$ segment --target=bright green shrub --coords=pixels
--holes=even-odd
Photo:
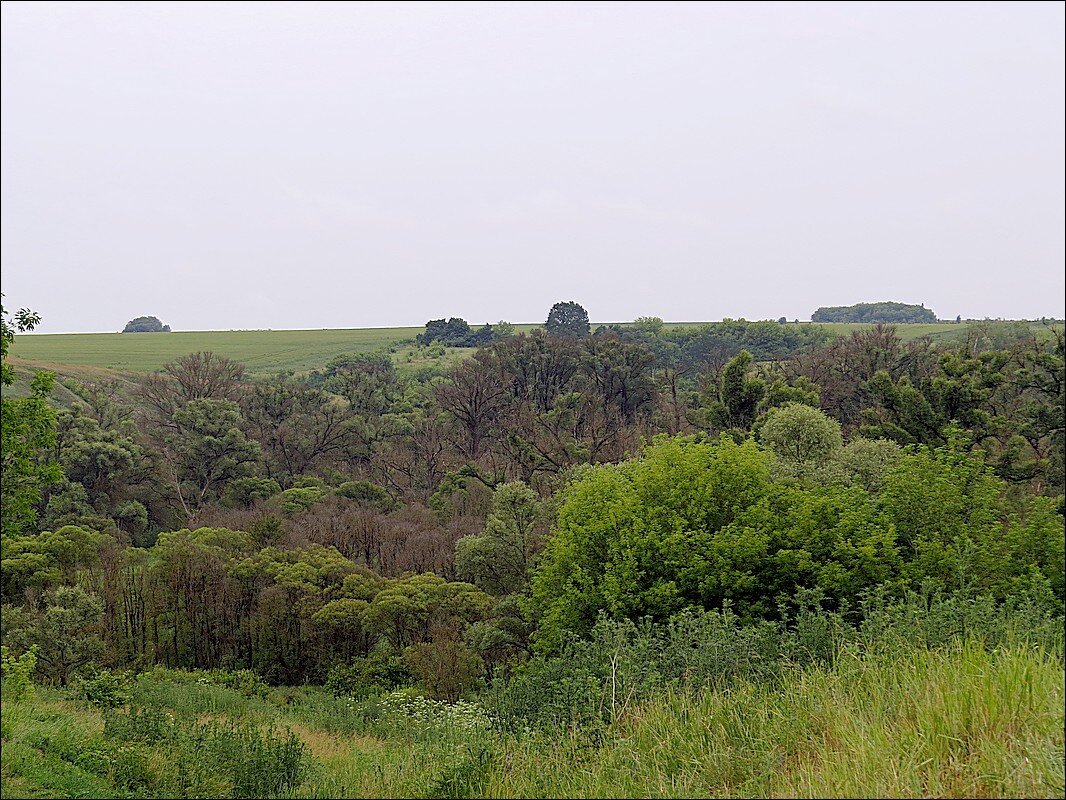
[[[128,688],[132,677],[130,673],[116,673],[106,669],[99,669],[92,675],[79,679],[73,687],[76,695],[91,705],[101,708],[115,708],[127,704],[130,700],[130,694]]]
[[[326,490],[316,486],[308,486],[289,489],[280,493],[282,511],[288,514],[293,514],[308,509],[326,496]]]
[[[3,682],[3,698],[12,702],[18,702],[23,700],[33,701],[35,694],[32,677],[36,667],[36,646],[16,657],[10,654],[7,646],[0,646],[0,678]]]

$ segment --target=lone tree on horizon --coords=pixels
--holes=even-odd
[[[123,329],[122,333],[141,332],[171,332],[170,325],[164,325],[156,316],[141,316],[129,321]]]
[[[581,305],[573,301],[554,303],[549,313],[545,326],[548,334],[578,337],[587,336],[590,332],[590,326],[588,313]]]

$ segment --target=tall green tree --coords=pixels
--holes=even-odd
[[[793,403],[785,406],[771,409],[759,431],[759,439],[782,458],[796,465],[823,466],[843,446],[840,425],[819,410],[806,405]]]
[[[46,594],[44,608],[40,610],[25,608],[12,609],[5,614],[4,626],[5,642],[22,652],[36,646],[38,672],[51,681],[65,686],[78,670],[89,664],[104,651],[104,643],[100,635],[104,606],[98,597],[77,587],[60,586]]]
[[[767,391],[766,383],[754,371],[754,357],[746,350],[742,350],[727,363],[719,380],[704,388],[703,397],[709,427],[720,430],[732,430],[746,432],[755,421],[760,403]]]
[[[3,398],[0,402],[0,460],[2,467],[0,478],[0,529],[4,536],[32,532],[36,517],[36,505],[40,502],[42,488],[59,481],[62,476],[59,466],[46,455],[54,445],[56,433],[56,414],[48,400],[54,384],[54,375],[49,372],[37,372],[32,381],[29,396],[22,398]],[[15,333],[32,330],[40,321],[39,314],[22,308],[10,318],[0,305],[0,381],[5,385],[12,385],[16,379],[7,359]]]
[[[241,429],[241,417],[237,404],[229,400],[199,399],[190,401],[172,414],[172,428],[165,433],[163,441],[164,468],[181,506],[187,515],[206,503],[219,497],[230,481],[253,474],[261,452],[258,444],[247,437]]]
[[[762,502],[770,492],[770,455],[749,440],[740,446],[725,436],[720,442],[703,443],[682,437],[657,441],[640,459],[590,468],[562,492],[557,522],[532,581],[531,609],[540,620],[539,647],[551,649],[561,644],[565,632],[587,633],[601,610],[618,617],[667,617],[711,594],[741,590],[758,579],[749,572],[753,558],[767,546],[762,535],[734,532],[720,540],[717,533],[735,520],[743,511]],[[708,582],[725,580],[725,586],[711,590]]]
[[[590,331],[590,325],[588,313],[579,303],[572,301],[554,303],[545,322],[545,327],[549,334],[575,337],[579,338],[588,335]]]
[[[493,495],[491,508],[483,534],[463,537],[456,544],[456,571],[461,579],[470,581],[480,589],[494,595],[508,594],[521,590],[526,582],[538,541],[536,532],[543,510],[537,495],[521,481],[499,485]]]

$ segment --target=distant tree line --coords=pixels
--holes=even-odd
[[[849,306],[829,307],[821,307],[811,316],[812,322],[825,323],[881,323],[888,324],[911,323],[934,323],[938,321],[935,313],[921,305],[908,304],[896,302],[879,302],[877,303],[861,303]]]

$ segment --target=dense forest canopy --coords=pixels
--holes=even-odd
[[[936,314],[932,310],[924,308],[924,304],[918,305],[895,302],[879,302],[877,303],[861,303],[849,306],[827,307],[819,307],[811,317],[812,322],[825,323],[885,323],[889,324],[910,323],[934,323],[938,321]]]
[[[985,602],[988,616],[1024,608],[1061,621],[1063,598],[1064,335],[1058,327],[1037,338],[1028,327],[977,327],[960,340],[903,342],[892,325],[875,325],[840,337],[819,326],[735,320],[676,329],[653,317],[591,331],[577,304],[560,304],[557,332],[488,334],[466,359],[404,374],[386,353],[342,356],[305,375],[256,380],[235,360],[207,352],[190,353],[143,379],[132,395],[113,383],[65,382],[78,401],[58,409],[49,399],[54,379],[41,371],[28,398],[3,398],[3,586],[4,669],[45,684],[87,686],[109,670],[219,670],[211,680],[321,685],[349,702],[410,690],[438,702],[481,697],[501,726],[580,724],[617,717],[616,696],[564,694],[597,684],[623,651],[657,670],[624,679],[648,693],[667,675],[710,675],[690,643],[725,637],[739,653],[772,635],[778,649],[766,664],[805,663],[813,656],[802,627],[812,612],[850,637],[920,594],[941,604]],[[443,342],[438,332],[472,335],[455,318],[427,325],[429,347]],[[25,310],[4,322],[4,357],[15,334],[37,323]]]

